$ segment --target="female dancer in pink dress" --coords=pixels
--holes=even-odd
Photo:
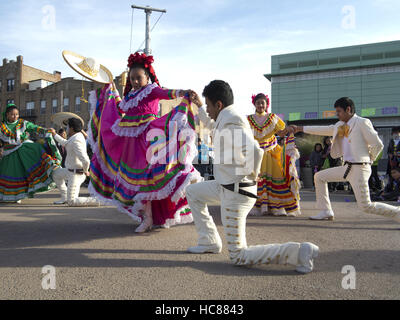
[[[102,89],[91,93],[90,100],[93,110],[89,128],[88,140],[93,150],[91,165],[91,183],[89,187],[92,194],[99,199],[117,206],[119,210],[128,214],[135,220],[142,223],[135,231],[140,233],[150,230],[153,225],[168,227],[172,225],[193,222],[192,215],[185,196],[185,189],[192,181],[201,181],[201,175],[192,167],[192,162],[197,153],[194,117],[187,91],[160,89],[152,64],[154,57],[136,53],[130,56],[128,61],[129,77],[122,101],[119,97],[114,85],[107,85]],[[159,101],[163,99],[174,99],[182,96],[182,102],[165,116],[159,117]]]

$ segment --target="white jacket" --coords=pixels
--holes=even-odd
[[[214,145],[214,176],[217,182],[221,184],[230,184],[239,182],[252,181],[256,180],[261,166],[263,152],[258,143],[254,138],[251,128],[247,120],[237,113],[233,105],[223,108],[216,121],[212,120],[208,115],[204,106],[199,108],[199,117],[205,127],[212,131],[212,141]]]
[[[68,169],[82,169],[86,173],[88,172],[90,165],[90,160],[87,153],[87,149],[86,140],[81,132],[75,134],[67,140],[58,135],[58,134],[54,136],[54,139],[60,144],[65,147],[67,152],[67,156],[65,162],[65,167]]]
[[[384,146],[373,126],[371,120],[354,115],[354,120],[351,125],[348,138],[352,154],[355,162],[373,162],[382,150]],[[331,154],[332,158],[338,158],[343,156],[342,143],[343,139],[337,135],[339,127],[345,124],[343,121],[339,121],[335,125],[327,126],[305,126],[302,130],[306,133],[316,135],[329,136],[333,136]]]

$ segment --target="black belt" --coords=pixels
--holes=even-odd
[[[357,163],[347,162],[346,160],[345,165],[347,164],[348,166],[346,170],[344,175],[344,179],[346,179],[350,172],[353,165],[370,165],[370,163],[366,162]]]
[[[253,186],[257,184],[257,182],[253,181],[254,182],[244,183],[239,183],[239,187],[238,193],[239,193],[248,197],[258,199],[258,196],[244,190],[240,189],[241,188],[245,187],[249,187]],[[224,188],[234,192],[235,190],[235,184],[231,184],[227,185],[222,185]]]
[[[84,174],[84,173],[83,169],[69,169],[67,170],[76,174]]]

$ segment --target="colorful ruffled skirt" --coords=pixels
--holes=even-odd
[[[277,145],[270,150],[264,152],[260,175],[260,179],[258,183],[258,199],[255,206],[260,209],[262,213],[286,212],[286,213],[299,212],[300,207],[299,203],[300,199],[299,191],[300,187],[297,171],[295,165],[295,161],[300,157],[295,146],[294,136],[290,136],[285,139],[284,147]]]
[[[48,191],[55,188],[51,175],[54,167],[59,166],[61,158],[55,148],[54,139],[50,145],[48,141],[44,145],[39,143],[34,143],[30,141],[25,141],[19,148],[7,155],[3,156],[0,160],[0,201],[17,201],[28,197],[32,197],[35,193]]]
[[[192,167],[192,160],[197,155],[195,126],[194,117],[187,97],[169,113],[160,118],[152,120],[146,124],[147,127],[136,136],[121,136],[114,133],[112,128],[116,121],[121,118],[117,105],[118,96],[109,86],[91,93],[90,99],[91,105],[95,106],[89,126],[88,139],[93,152],[91,163],[91,173],[89,189],[92,195],[104,203],[117,206],[120,211],[126,213],[138,222],[142,221],[141,212],[144,208],[147,201],[151,201],[151,206],[154,225],[167,227],[177,224],[189,223],[193,221],[192,215],[185,196],[185,188],[193,181],[200,181],[202,176]]]

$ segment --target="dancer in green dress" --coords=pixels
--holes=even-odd
[[[0,139],[2,147],[0,149],[0,201],[15,202],[28,197],[32,197],[34,193],[47,191],[56,186],[51,179],[51,175],[54,168],[59,166],[61,158],[51,134],[47,134],[47,129],[43,128],[32,123],[19,118],[19,109],[13,104],[9,104],[3,114],[0,124]],[[29,137],[34,133],[45,135],[44,144],[34,143]]]

